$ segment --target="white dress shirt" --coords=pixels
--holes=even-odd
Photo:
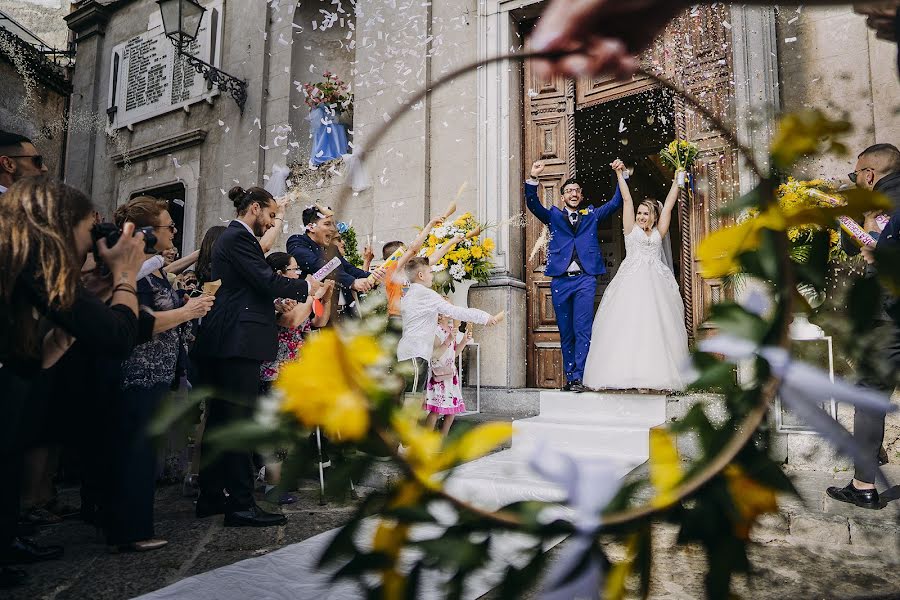
[[[232,221],[240,223],[255,239],[257,237],[251,227],[241,220],[239,219],[235,219]]]
[[[438,322],[438,315],[446,315],[460,321],[471,322],[483,325],[489,321],[491,315],[479,309],[458,307],[446,301],[437,292],[418,283],[412,283],[401,301],[402,336],[398,344],[397,354],[400,361],[408,360],[417,357],[428,361],[432,358],[435,333]]]

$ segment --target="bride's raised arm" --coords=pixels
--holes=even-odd
[[[625,235],[630,234],[635,224],[635,216],[633,200],[625,176],[626,165],[620,160],[616,160],[610,165],[616,173],[617,177],[617,181],[623,200],[623,231]]]
[[[675,204],[679,196],[680,190],[678,183],[678,177],[680,170],[675,173],[670,191],[667,196],[661,212],[657,226],[660,236],[663,237],[668,233],[671,223],[672,212]]]

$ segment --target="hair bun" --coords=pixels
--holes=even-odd
[[[229,191],[228,196],[236,208],[238,207],[245,196],[246,192],[241,186],[235,186]]]

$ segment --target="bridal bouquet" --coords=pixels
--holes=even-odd
[[[699,148],[697,144],[684,140],[676,139],[660,151],[660,157],[663,163],[670,167],[675,171],[687,171],[692,167],[699,152]],[[684,174],[679,174],[679,185],[684,185]]]
[[[448,222],[441,226],[434,228],[419,253],[420,256],[430,256],[439,248],[451,239],[458,236],[464,239],[442,258],[440,262],[435,266],[435,270],[441,272],[446,271],[450,277],[435,277],[435,287],[446,293],[454,290],[454,284],[468,279],[483,283],[488,280],[493,264],[490,259],[494,249],[494,241],[489,238],[482,239],[480,235],[484,226],[477,221],[471,213],[467,212],[452,222]]]
[[[353,95],[349,90],[349,84],[340,79],[337,75],[325,70],[323,74],[323,80],[317,83],[304,83],[304,90],[306,98],[305,102],[310,109],[315,109],[324,105],[338,111],[352,111]]]

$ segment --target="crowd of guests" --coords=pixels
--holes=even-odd
[[[85,194],[50,177],[36,146],[23,136],[0,131],[0,320],[0,388],[3,394],[0,520],[0,586],[17,585],[28,576],[18,565],[61,557],[63,547],[35,545],[28,537],[37,527],[58,522],[62,513],[71,513],[101,529],[110,551],[151,551],[168,545],[154,531],[154,498],[161,467],[159,452],[149,432],[151,422],[167,396],[195,388],[209,391],[195,437],[199,443],[187,471],[186,488],[197,487],[196,517],[223,515],[225,526],[272,526],[286,523],[285,514],[264,510],[256,501],[257,474],[265,472],[268,492],[278,480],[278,458],[241,451],[210,452],[205,433],[252,417],[260,394],[269,394],[284,362],[302,360],[302,343],[319,330],[341,320],[360,318],[360,296],[383,288],[394,327],[403,329],[397,357],[413,366],[409,390],[423,395],[423,422],[434,428],[441,417],[446,435],[455,415],[465,410],[456,359],[472,338],[471,323],[495,324],[504,317],[454,305],[432,289],[432,267],[463,238],[453,238],[427,259],[417,256],[430,232],[443,221],[434,218],[410,245],[397,240],[383,244],[384,265],[371,269],[373,254],[367,247],[363,269],[348,262],[333,211],[317,204],[302,210],[304,231],[287,239],[287,252],[273,251],[281,232],[287,202],[258,187],[232,189],[228,195],[235,212],[230,224],[206,230],[198,250],[180,258],[174,244],[178,232],[165,200],[143,195],[124,202],[112,215],[100,215]],[[55,504],[54,481],[60,447],[79,465],[81,507],[64,509]],[[265,499],[284,504],[297,499],[280,488],[276,496]]]

